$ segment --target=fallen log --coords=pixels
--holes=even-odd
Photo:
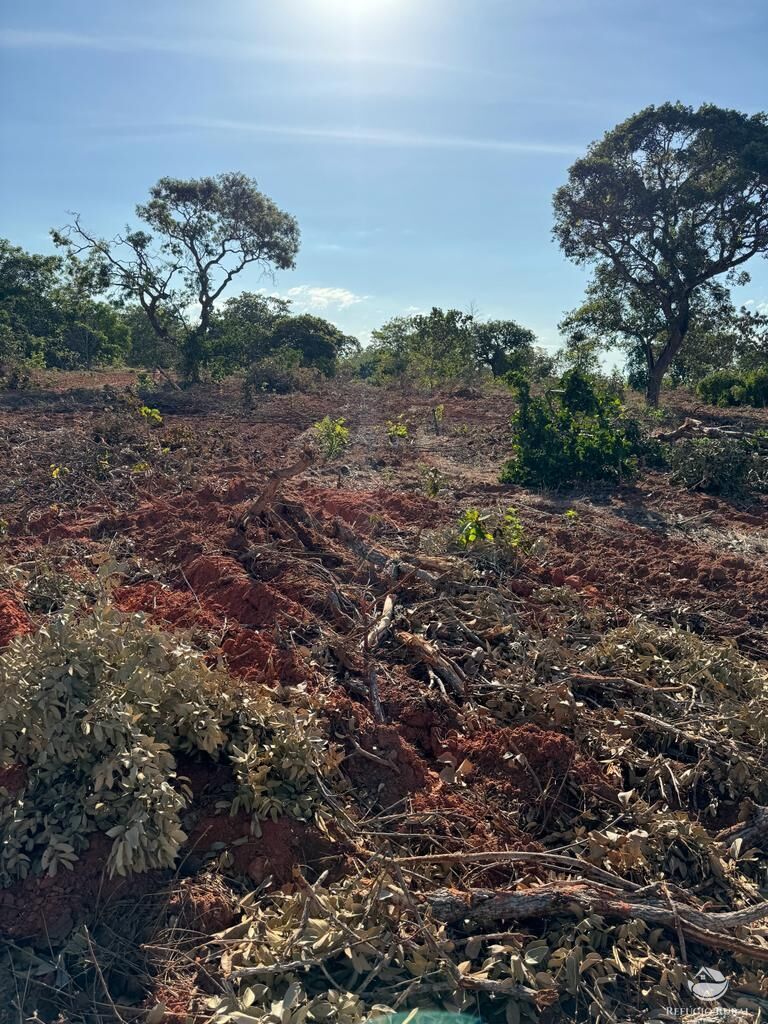
[[[470,890],[464,893],[444,888],[426,896],[433,916],[441,922],[452,924],[469,921],[476,925],[496,925],[499,921],[520,920],[560,914],[576,916],[597,913],[622,920],[641,919],[647,923],[679,931],[689,940],[721,951],[726,950],[745,955],[753,960],[768,963],[768,945],[740,938],[730,933],[756,921],[768,918],[768,901],[740,911],[720,913],[704,912],[688,905],[652,899],[640,893],[629,893],[598,883],[567,880],[548,883],[520,891]]]
[[[766,443],[763,439],[749,431],[734,427],[725,427],[707,426],[700,420],[688,416],[682,424],[673,430],[657,432],[654,436],[658,441],[673,442],[681,438],[694,437],[737,440],[748,438],[762,445]]]
[[[755,847],[763,851],[768,845],[768,807],[762,806],[755,806],[749,819],[745,822],[741,822],[718,833],[716,837],[718,841],[730,844],[737,840],[741,840],[743,851]]]

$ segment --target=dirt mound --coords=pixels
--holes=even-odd
[[[362,533],[368,533],[384,519],[394,526],[426,526],[433,524],[439,512],[439,506],[435,501],[424,496],[407,494],[386,489],[354,491],[308,488],[302,494],[313,514],[328,518],[337,516],[349,525],[360,529]]]
[[[336,878],[344,871],[345,848],[343,843],[333,843],[311,825],[285,818],[260,822],[256,832],[250,816],[245,814],[231,815],[218,813],[204,816],[196,823],[189,836],[187,856],[191,867],[202,862],[205,854],[215,851],[222,866],[227,872],[247,876],[253,883],[260,884],[271,878],[273,885],[281,886],[296,880],[299,867],[314,877],[327,870]]]
[[[599,791],[604,798],[615,791],[596,762],[581,752],[572,738],[560,733],[542,729],[532,724],[480,733],[462,745],[459,752],[472,764],[467,781],[478,781],[493,797],[527,806],[538,804],[549,809],[559,801],[567,784],[571,783],[577,791],[592,792]]]
[[[252,626],[273,625],[278,618],[286,618],[299,621],[305,618],[305,610],[299,605],[270,585],[253,581],[237,561],[224,555],[201,555],[183,566],[184,572],[194,592],[243,624]]]
[[[4,647],[15,637],[30,632],[32,628],[31,620],[27,614],[10,594],[0,591],[0,648]]]

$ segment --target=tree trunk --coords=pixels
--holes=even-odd
[[[648,380],[646,394],[647,404],[654,408],[658,407],[663,377],[683,345],[687,331],[689,319],[687,308],[684,313],[670,327],[669,337],[665,347],[653,363],[651,357],[648,357]]]
[[[183,364],[182,368],[184,379],[187,383],[192,384],[200,383],[201,379],[200,372],[202,351],[201,338],[200,333],[194,330],[187,338],[183,347]]]
[[[657,362],[653,367],[649,367],[646,391],[646,399],[647,403],[650,407],[657,408],[659,403],[661,387],[664,371]]]

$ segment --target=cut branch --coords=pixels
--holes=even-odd
[[[577,916],[597,913],[622,920],[640,919],[649,924],[677,930],[678,926],[686,939],[721,951],[726,950],[744,955],[755,961],[768,962],[768,945],[736,937],[729,932],[768,917],[768,901],[740,911],[723,913],[707,913],[683,904],[652,899],[638,893],[622,892],[602,884],[570,881],[558,881],[519,891],[503,891],[471,890],[465,893],[442,889],[426,897],[434,917],[441,922],[456,923],[468,920],[478,925],[495,925],[498,921],[519,920],[559,914]]]

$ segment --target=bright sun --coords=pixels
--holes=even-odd
[[[403,0],[311,0],[312,6],[324,12],[327,16],[344,20],[360,22],[379,16],[397,7]]]

